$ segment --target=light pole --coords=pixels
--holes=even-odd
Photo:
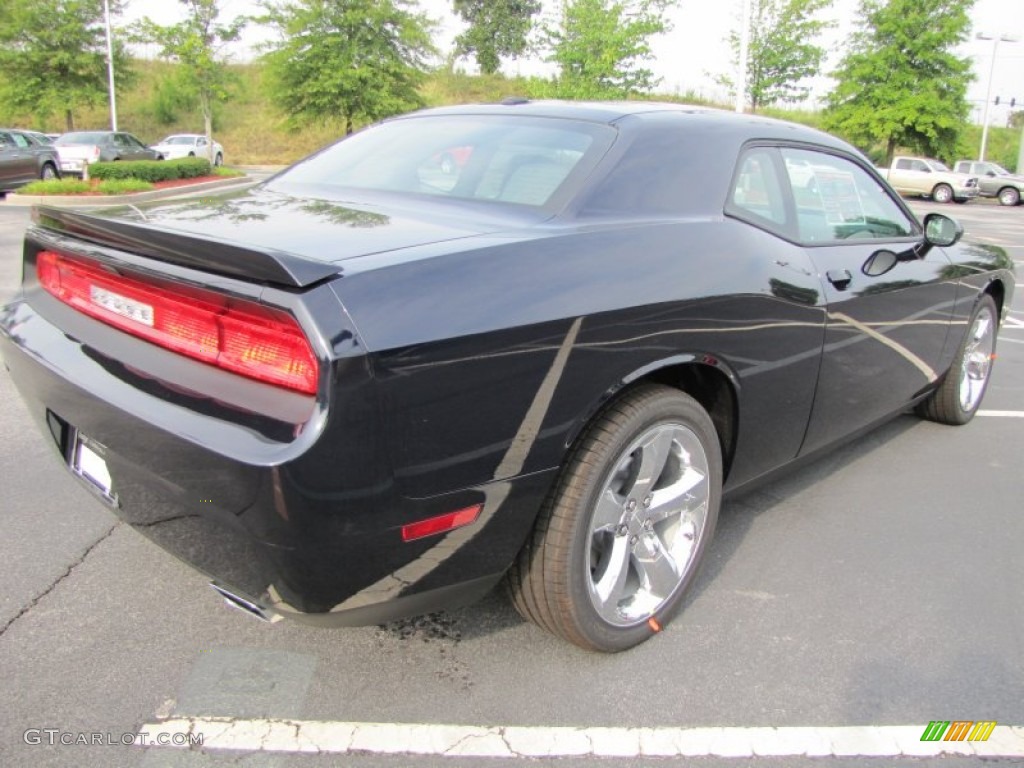
[[[983,114],[983,126],[981,143],[978,161],[984,161],[987,142],[989,123],[989,112],[992,94],[992,84],[997,50],[999,42],[1017,42],[1019,38],[1008,35],[994,35],[978,32],[974,37],[979,40],[993,40],[992,58],[988,75]]]
[[[742,0],[739,61],[739,66],[736,91],[735,110],[738,114],[744,112],[745,106],[745,94],[747,74],[747,64],[749,45],[751,0]]]
[[[117,121],[113,54],[111,24],[110,19],[109,0],[104,0],[106,35],[107,59],[109,96],[111,121],[111,129],[117,132]]]

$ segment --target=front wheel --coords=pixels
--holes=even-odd
[[[956,425],[965,424],[971,420],[979,408],[989,381],[995,350],[998,327],[998,314],[995,303],[990,295],[984,294],[978,302],[968,324],[968,332],[961,344],[955,357],[940,386],[924,401],[918,406],[919,414],[930,420],[945,424]]]
[[[953,199],[953,190],[948,184],[937,184],[932,192],[932,199],[937,203],[945,204],[951,202]]]
[[[43,180],[54,180],[59,178],[59,175],[54,165],[50,163],[45,163],[42,167],[40,173],[40,178]]]
[[[218,167],[222,166],[223,162],[223,154],[217,153],[214,159],[214,167]]]
[[[999,203],[1004,206],[1016,206],[1020,201],[1020,192],[1015,188],[1011,187],[1007,187],[999,191],[998,197]]]
[[[714,532],[721,498],[722,466],[720,443],[709,416],[693,398],[667,386],[642,386],[618,399],[580,438],[538,518],[535,529],[508,576],[515,608],[526,618],[584,648],[608,652],[622,651],[642,642],[661,629],[677,611],[696,574]]]

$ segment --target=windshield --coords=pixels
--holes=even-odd
[[[169,136],[160,141],[159,144],[184,145],[191,145],[195,143],[195,137],[189,136]]]
[[[989,170],[993,172],[998,176],[1005,176],[1012,175],[1009,171],[1002,167],[996,164],[992,163],[989,166]]]
[[[544,206],[577,168],[591,167],[613,140],[614,130],[607,126],[568,120],[496,116],[450,116],[438,115],[392,121],[359,132],[290,168],[271,183],[272,188],[282,185],[314,185],[325,192],[331,189],[357,189],[409,193],[452,198]]]
[[[80,132],[78,133],[66,133],[54,141],[56,145],[105,144],[109,134],[99,132]]]

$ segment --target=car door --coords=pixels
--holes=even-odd
[[[922,229],[904,205],[864,167],[846,156],[808,149],[784,146],[780,150],[789,176],[796,213],[798,236],[817,270],[827,306],[825,344],[813,407],[801,454],[818,449],[906,406],[916,395],[937,382],[958,285],[950,270],[951,263],[940,248],[924,249]]]
[[[8,133],[0,131],[0,190],[8,189],[13,182],[17,162],[14,145]]]
[[[8,139],[4,160],[7,167],[7,181],[12,184],[23,184],[36,179],[35,158],[30,149],[30,142],[22,135],[14,130],[5,133]]]

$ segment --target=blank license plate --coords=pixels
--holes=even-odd
[[[112,489],[112,481],[105,459],[80,435],[76,435],[71,465],[74,472],[87,481],[109,501],[113,502],[115,498]]]

